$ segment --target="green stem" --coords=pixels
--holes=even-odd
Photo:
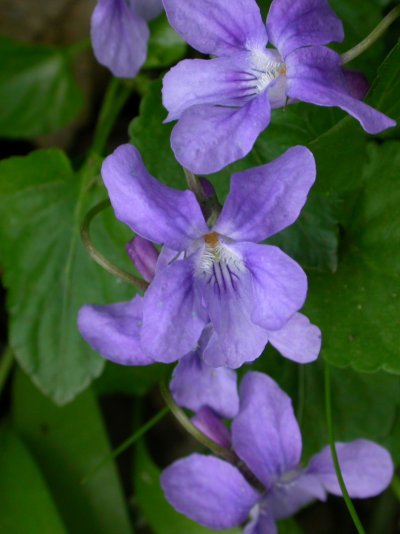
[[[389,12],[368,36],[354,47],[348,51],[342,54],[342,63],[345,64],[351,61],[360,55],[364,52],[378,39],[379,39],[388,28],[400,15],[400,5],[398,5]]]
[[[90,152],[97,154],[101,154],[105,147],[107,141],[116,119],[117,119],[122,108],[128,99],[132,91],[132,84],[129,84],[122,80],[116,78],[112,78],[107,89],[102,105],[96,126],[93,141]]]
[[[14,354],[11,347],[7,347],[4,351],[1,357],[0,362],[0,394],[3,389],[13,365],[14,361]]]
[[[132,285],[137,289],[144,292],[148,287],[148,283],[141,279],[121,269],[113,264],[97,250],[92,241],[90,233],[90,225],[94,218],[105,209],[111,206],[110,202],[107,198],[96,205],[86,214],[81,226],[81,238],[84,245],[90,255],[95,262],[111,274]]]
[[[298,400],[296,418],[301,428],[302,425],[303,417],[304,413],[305,397],[305,374],[306,370],[304,365],[300,365],[298,371]]]
[[[189,188],[195,195],[200,204],[206,203],[207,198],[204,192],[198,176],[193,173],[184,167],[185,177]]]
[[[366,534],[361,522],[349,495],[343,478],[337,453],[336,449],[334,432],[332,418],[331,395],[331,388],[329,364],[325,362],[324,368],[325,372],[325,398],[326,420],[327,424],[330,447],[333,461],[336,473],[341,491],[350,515],[358,533],[361,534]]]
[[[400,477],[395,474],[392,481],[391,486],[391,488],[397,499],[400,503]]]
[[[152,428],[160,421],[164,418],[167,413],[169,413],[169,408],[166,406],[160,410],[157,414],[146,423],[137,430],[133,435],[128,438],[120,445],[96,465],[88,475],[83,479],[81,483],[84,484],[93,477],[93,475],[99,471],[106,463],[113,460],[123,452],[138,441]]]

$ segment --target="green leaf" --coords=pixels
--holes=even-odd
[[[400,374],[400,331],[398,318],[400,314],[400,228],[397,222],[400,193],[398,169],[400,164],[400,143],[388,142],[381,146],[370,145],[369,153],[370,159],[363,176],[365,184],[355,203],[354,210],[345,226],[341,247],[341,257],[336,274],[311,274],[309,278],[309,291],[306,308],[311,319],[322,328],[323,335],[323,355],[331,363],[340,367],[351,365],[355,370],[372,372],[381,369]]]
[[[60,128],[72,120],[79,112],[83,104],[83,96],[74,79],[71,63],[72,58],[66,51],[50,46],[28,44],[15,42],[0,36],[0,100],[3,104],[0,110],[0,136],[7,137],[28,138],[51,132]]]
[[[143,442],[140,442],[136,448],[134,477],[135,497],[135,501],[140,508],[147,522],[155,534],[211,534],[216,531],[205,528],[192,521],[175,511],[166,500],[161,489],[159,480],[160,476],[160,471],[151,458]],[[241,530],[235,529],[220,531],[226,534],[240,534]]]
[[[98,186],[88,187],[98,171],[98,162],[82,177],[74,173],[65,155],[57,150],[35,151],[28,156],[11,158],[0,163],[0,261],[5,272],[4,283],[8,290],[7,303],[10,319],[10,343],[20,364],[40,389],[60,404],[70,401],[75,395],[87,387],[92,379],[100,374],[105,361],[93,352],[79,335],[76,324],[78,310],[85,303],[104,304],[132,298],[132,289],[104,271],[90,259],[79,238],[79,227],[89,205],[106,196],[105,190]],[[115,223],[112,211],[108,210],[104,217],[99,217],[93,225],[93,234],[96,245],[113,261],[121,264],[123,251],[123,239],[128,240],[128,236],[120,223],[119,242],[113,239]]]
[[[114,464],[111,460],[84,482],[85,477],[110,453],[110,448],[96,400],[90,389],[67,406],[57,407],[34,387],[27,376],[18,370],[13,387],[13,411],[12,415],[15,427],[28,445],[44,475],[69,532],[80,534],[131,534],[131,529],[120,485]]]
[[[149,43],[147,60],[143,68],[161,68],[170,66],[182,59],[186,52],[187,48],[186,42],[176,33],[169,23],[165,14],[164,14],[149,23],[151,33]]]
[[[0,496],[0,531],[9,534],[20,534],[24,533],[37,534],[66,534],[67,530],[64,527],[57,510],[40,471],[22,441],[11,431],[2,426],[0,430]]]
[[[325,196],[312,192],[297,221],[287,229],[267,241],[268,243],[276,245],[283,249],[287,254],[297,261],[304,267],[309,269],[335,271],[337,267],[338,257],[338,236],[339,230],[337,216],[335,212],[335,205],[331,199],[327,199]]]
[[[349,441],[359,438],[369,439],[388,447],[388,440],[392,433],[399,405],[400,391],[400,379],[383,372],[373,373],[359,373],[349,369],[331,368],[333,422],[336,441]],[[324,411],[324,392],[323,367],[320,363],[304,369],[304,407],[301,424],[304,440],[304,457],[308,458],[328,444]],[[394,460],[398,463],[400,459],[395,448],[389,445]]]
[[[150,366],[138,367],[131,367],[123,366],[107,362],[104,371],[100,377],[93,383],[93,387],[96,393],[102,395],[107,395],[117,393],[121,393],[129,395],[142,396],[148,393],[151,389],[155,387],[165,375],[167,371],[167,366],[160,364],[154,364]]]

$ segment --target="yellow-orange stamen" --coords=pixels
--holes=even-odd
[[[219,237],[218,233],[214,232],[211,232],[211,233],[204,235],[204,240],[206,244],[212,248],[216,248],[219,242]]]

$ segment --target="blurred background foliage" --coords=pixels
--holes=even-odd
[[[164,15],[152,22],[148,61],[135,81],[110,80],[108,72],[94,62],[88,36],[93,0],[57,0],[41,3],[18,0],[0,0],[0,274],[2,286],[0,318],[0,384],[1,406],[0,447],[0,531],[9,534],[64,533],[89,534],[204,534],[209,531],[178,515],[164,500],[159,484],[160,469],[197,446],[169,415],[160,414],[156,425],[115,459],[112,451],[164,408],[157,386],[172,370],[160,364],[145,368],[122,368],[104,361],[83,342],[76,329],[76,313],[83,303],[103,304],[133,298],[132,288],[104,271],[90,259],[78,235],[85,212],[106,196],[99,174],[102,158],[128,138],[139,148],[152,174],[172,187],[185,188],[183,172],[174,159],[168,142],[172,125],[161,124],[167,114],[161,104],[161,76],[182,57],[196,57],[169,26]],[[319,363],[301,367],[281,358],[270,348],[252,367],[270,373],[293,398],[304,437],[304,461],[327,443],[324,403],[323,365],[331,365],[335,433],[338,441],[365,437],[387,446],[397,467],[400,463],[400,135],[399,126],[376,138],[367,137],[357,123],[340,111],[298,104],[274,112],[271,127],[260,136],[251,154],[211,178],[222,202],[227,193],[231,173],[270,161],[294,144],[308,145],[317,159],[318,179],[299,221],[272,240],[301,263],[308,273],[310,289],[305,313],[323,330],[323,351]],[[395,23],[379,42],[348,66],[364,71],[372,86],[366,101],[400,121],[400,22]],[[355,532],[342,500],[330,497],[328,504],[315,504],[279,526],[280,534]],[[335,49],[345,51],[360,41],[396,3],[389,0],[330,0],[333,7],[344,22],[347,39]],[[399,533],[400,481],[396,478],[390,489],[379,498],[355,503],[368,532],[374,534]],[[124,249],[132,234],[114,218],[108,209],[93,224],[94,243],[113,263],[133,271]],[[269,2],[259,1],[264,14]]]

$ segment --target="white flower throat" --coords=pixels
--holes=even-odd
[[[255,51],[252,55],[252,68],[251,70],[256,80],[255,85],[257,93],[262,93],[271,83],[280,76],[286,74],[286,65],[277,51],[273,50],[267,50],[265,51]]]
[[[224,238],[215,232],[211,232],[203,236],[204,242],[204,250],[199,263],[198,270],[198,274],[206,279],[207,284],[213,285],[215,290],[219,293],[233,289],[235,292],[239,281],[240,273],[244,271],[244,263],[242,259],[228,244],[224,242],[226,238]]]

